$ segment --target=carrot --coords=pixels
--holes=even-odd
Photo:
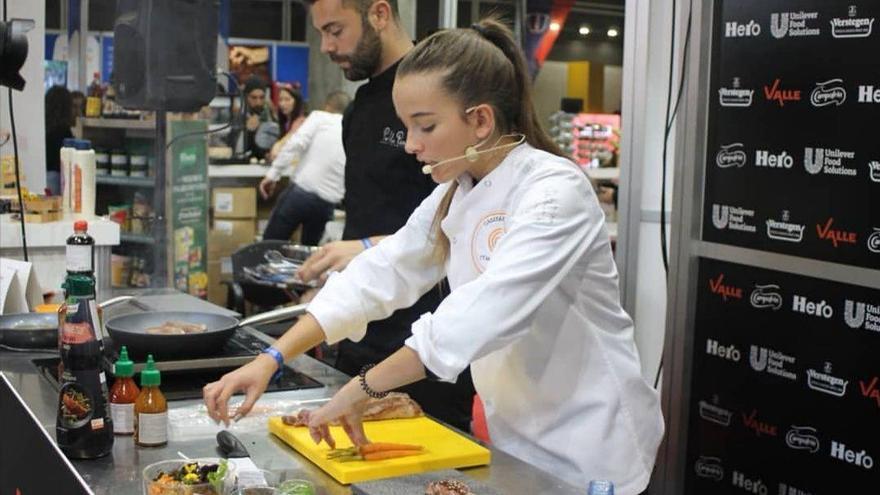
[[[360,455],[366,455],[372,453],[387,451],[419,451],[423,450],[423,447],[419,445],[414,445],[390,443],[384,443],[379,442],[362,445],[358,448]]]
[[[421,454],[420,450],[384,450],[386,451],[381,451],[364,454],[362,456],[365,461],[371,461],[389,459],[417,455]]]

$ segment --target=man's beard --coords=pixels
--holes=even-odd
[[[379,67],[382,50],[382,43],[378,34],[369,23],[365,21],[363,28],[363,34],[353,53],[348,56],[338,56],[331,55],[331,59],[337,63],[344,61],[349,62],[349,67],[342,69],[347,80],[357,81],[369,78],[374,74]]]

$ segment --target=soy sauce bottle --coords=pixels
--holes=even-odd
[[[108,389],[106,375],[102,367],[103,343],[101,321],[97,309],[93,270],[85,269],[88,263],[92,263],[91,255],[84,257],[85,251],[73,252],[68,251],[68,273],[64,283],[66,298],[59,312],[59,342],[62,367],[56,424],[56,438],[59,447],[66,456],[73,459],[87,459],[105,456],[113,449],[113,425],[108,404]],[[82,234],[87,235],[84,228],[72,237]],[[88,246],[88,244],[74,244],[74,246]]]

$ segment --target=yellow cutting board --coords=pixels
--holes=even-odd
[[[309,435],[308,428],[284,425],[280,417],[271,417],[268,422],[269,431],[314,463],[339,482],[345,484],[420,473],[435,470],[476,466],[490,464],[490,451],[475,442],[429,418],[424,417],[405,419],[370,421],[364,423],[365,432],[371,441],[416,444],[425,447],[424,452],[419,455],[376,461],[363,461],[341,462],[327,459],[326,455],[330,448],[324,443],[316,445]],[[341,427],[331,427],[331,432],[337,443],[337,449],[353,446]]]

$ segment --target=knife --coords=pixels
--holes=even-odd
[[[218,432],[216,438],[218,443],[219,449],[228,459],[233,460],[237,469],[237,473],[239,486],[268,486],[262,471],[253,463],[247,450],[242,442],[233,434],[226,430]]]

